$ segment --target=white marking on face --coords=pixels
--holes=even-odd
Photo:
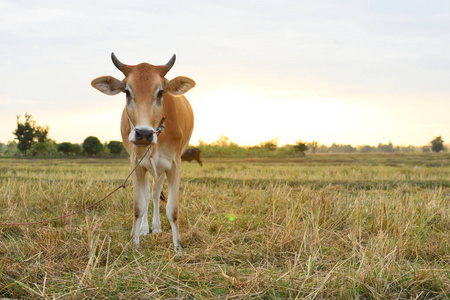
[[[160,85],[156,88],[154,96],[155,101],[156,99],[155,103],[159,105],[160,105],[163,99],[163,91],[164,93],[162,86]]]
[[[133,98],[133,95],[132,90],[128,84],[127,85],[124,90],[124,91],[126,95],[127,104],[130,103]]]

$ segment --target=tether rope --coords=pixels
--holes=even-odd
[[[62,219],[72,216],[87,210],[97,205],[109,197],[121,188],[126,188],[126,183],[131,176],[142,161],[146,156],[149,151],[152,147],[152,143],[147,149],[142,158],[138,161],[136,165],[123,182],[123,183],[103,198],[92,204],[82,209],[75,212],[50,219],[39,221],[23,223],[0,223],[0,226],[25,226],[30,225],[43,224]],[[156,133],[158,135],[161,133],[164,126],[165,117],[163,117],[157,130]]]

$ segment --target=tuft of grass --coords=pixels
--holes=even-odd
[[[184,164],[180,196],[180,225],[184,256],[176,256],[172,249],[170,226],[161,207],[163,234],[144,236],[138,251],[132,250],[129,233],[132,225],[131,187],[119,191],[92,210],[67,219],[43,225],[23,227],[0,227],[0,297],[24,299],[31,298],[95,298],[164,299],[168,298],[223,299],[300,299],[304,298],[375,299],[445,299],[450,297],[450,206],[450,160],[448,155],[396,154],[348,155],[316,155],[301,159],[285,158],[205,159],[203,168],[195,164]],[[31,160],[0,159],[0,222],[38,221],[78,210],[102,198],[121,183],[129,171],[129,161],[118,159],[57,160],[53,159]]]

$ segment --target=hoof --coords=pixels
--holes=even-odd
[[[161,228],[152,228],[152,234],[162,233],[160,232],[162,232]]]
[[[183,254],[182,248],[184,248],[182,244],[179,242],[177,242],[179,243],[174,245],[174,249],[176,253],[177,256],[182,256]]]
[[[137,244],[133,242],[132,245],[132,250],[137,251],[139,248],[139,243]]]
[[[176,253],[176,257],[178,258],[182,258],[184,254],[182,248],[180,247],[174,247],[174,249]]]
[[[139,235],[141,236],[145,236],[145,235],[149,234],[149,229],[148,227],[146,228],[141,228],[140,231]]]

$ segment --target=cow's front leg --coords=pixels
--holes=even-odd
[[[163,186],[163,183],[166,176],[164,172],[160,177],[153,182],[152,196],[153,200],[153,214],[152,229],[152,233],[154,234],[162,232],[161,226],[160,215],[160,197]]]
[[[139,235],[145,235],[149,233],[148,218],[148,206],[150,199],[150,185],[148,181],[148,175],[143,167],[138,167],[133,175],[133,187],[134,209],[134,222],[132,232],[132,241],[136,248],[139,244]]]
[[[168,174],[168,199],[166,209],[166,214],[171,226],[173,238],[174,247],[177,252],[181,253],[180,237],[178,228],[179,206],[178,196],[179,192],[179,188],[181,177],[181,160],[179,157],[178,160],[173,162],[172,167]]]

